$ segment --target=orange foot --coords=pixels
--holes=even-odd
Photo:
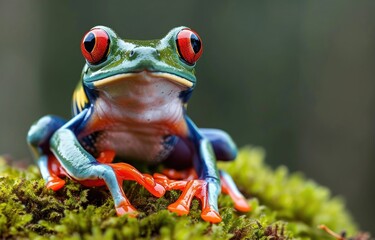
[[[111,163],[115,155],[114,151],[103,151],[96,160],[101,164],[109,165],[114,171],[117,178],[117,184],[121,190],[121,194],[124,200],[119,204],[115,207],[117,215],[122,216],[120,215],[128,214],[131,216],[136,216],[137,212],[126,197],[122,189],[122,181],[127,180],[135,181],[143,186],[152,194],[157,197],[163,196],[165,192],[165,188],[154,180],[153,177],[148,174],[144,174],[140,173],[137,169],[130,165],[125,163]],[[69,176],[54,155],[50,155],[48,161],[48,167],[50,174],[50,176],[47,182],[47,187],[55,191],[56,191],[64,186],[65,181],[60,178],[60,176]],[[82,185],[90,187],[97,186],[104,186],[105,183],[103,179],[92,179],[90,180],[76,180],[82,184]]]
[[[171,212],[175,212],[179,215],[185,215],[189,213],[191,202],[194,196],[201,200],[202,206],[202,211],[201,216],[204,220],[209,222],[216,223],[221,222],[222,219],[220,215],[208,202],[208,192],[207,187],[208,183],[204,180],[195,179],[191,180],[170,180],[167,176],[160,174],[155,173],[154,176],[155,181],[159,182],[167,190],[183,190],[183,192],[179,198],[176,202],[169,205],[168,208]]]
[[[117,216],[121,216],[127,214],[131,217],[136,217],[138,214],[137,210],[134,208],[128,200],[126,197],[125,200],[117,206],[115,207]]]
[[[157,197],[163,196],[165,192],[165,188],[160,184],[155,181],[151,175],[145,174],[140,173],[137,169],[130,165],[125,163],[113,163],[111,164],[105,164],[111,166],[115,173],[117,177],[118,184],[121,190],[121,194],[124,200],[119,205],[115,206],[117,215],[120,216],[127,214],[132,217],[136,217],[138,213],[135,207],[134,208],[127,198],[122,188],[122,181],[127,180],[135,181],[143,186],[152,194]],[[102,180],[85,180],[83,181],[79,181],[82,185],[89,186],[102,186],[106,183]]]
[[[221,187],[222,193],[227,194],[230,196],[234,203],[234,208],[242,212],[247,212],[251,211],[251,207],[247,202],[245,197],[240,193],[232,179],[226,172],[222,171],[220,171]],[[168,178],[182,180],[188,180],[197,179],[198,177],[194,169],[190,167],[190,169],[179,171],[172,169],[164,169],[163,172]]]
[[[52,154],[48,156],[48,169],[50,173],[50,175],[47,180],[46,187],[53,190],[53,191],[57,191],[62,188],[65,184],[66,183],[65,180],[62,179],[58,176],[65,176],[67,175],[65,170],[62,168],[56,157]]]
[[[65,180],[62,179],[54,175],[50,175],[52,176],[48,177],[47,184],[46,182],[46,187],[54,191],[57,191],[62,188],[65,184],[66,183]]]
[[[184,190],[179,199],[168,207],[169,211],[175,212],[181,215],[189,212],[191,200],[195,196],[202,201],[202,218],[207,221],[214,222],[220,222],[221,218],[218,212],[208,206],[207,201],[207,183],[203,180],[199,180],[194,169],[189,169],[182,171],[178,171],[171,169],[164,169],[163,174],[154,174],[155,181],[159,182],[161,184],[168,190]],[[247,212],[251,210],[251,208],[242,194],[238,190],[231,177],[223,171],[220,172],[221,178],[221,189],[224,194],[229,194],[234,203],[234,208],[242,212]],[[168,178],[177,179],[179,180],[171,180]]]

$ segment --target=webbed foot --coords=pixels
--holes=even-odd
[[[57,191],[62,188],[65,184],[66,183],[65,180],[62,179],[56,176],[50,175],[52,176],[48,177],[46,185],[46,188],[50,189],[54,191]]]
[[[247,203],[246,199],[241,193],[238,189],[231,176],[221,169],[220,171],[221,189],[222,193],[227,194],[229,195],[234,203],[234,208],[242,212],[246,212],[251,211],[251,206]],[[198,178],[196,173],[194,169],[190,168],[185,170],[179,171],[172,169],[164,169],[162,173],[171,179],[188,180],[196,179]]]
[[[152,194],[157,197],[163,196],[165,192],[165,188],[154,180],[153,177],[148,174],[142,174],[137,169],[130,165],[125,163],[111,163],[115,155],[114,151],[106,151],[101,153],[97,159],[98,164],[89,165],[87,169],[87,173],[80,172],[82,176],[75,177],[68,174],[54,155],[48,156],[48,165],[49,175],[47,179],[46,187],[56,191],[63,187],[66,182],[58,176],[67,176],[75,179],[83,185],[89,187],[106,185],[114,198],[115,206],[117,215],[120,216],[126,214],[134,217],[137,215],[137,211],[131,204],[127,198],[122,188],[122,182],[125,180],[135,181],[143,186]],[[91,177],[87,179],[86,175]],[[92,176],[97,176],[93,178]]]
[[[160,174],[154,174],[154,179],[162,185],[164,186],[166,190],[181,190],[183,191],[181,195],[177,201],[169,205],[168,208],[171,212],[175,212],[179,215],[185,215],[189,213],[191,202],[194,196],[200,200],[202,204],[202,211],[201,216],[204,220],[209,222],[216,223],[221,222],[222,219],[218,211],[215,206],[216,204],[212,204],[208,201],[210,200],[209,193],[209,183],[205,180],[194,179],[192,180],[170,180],[167,176]],[[215,189],[212,190],[215,191]]]
[[[47,166],[48,166],[49,175],[46,180],[46,188],[50,189],[54,191],[57,191],[62,188],[65,184],[65,180],[61,179],[59,176],[65,176],[67,175],[65,171],[61,166],[61,165],[53,154],[48,155],[48,162]]]
[[[99,162],[109,166],[115,171],[116,176],[122,180],[131,180],[137,182],[143,186],[152,194],[157,197],[160,197],[164,195],[165,191],[164,187],[159,184],[155,182],[152,176],[148,174],[144,174],[140,173],[137,169],[129,164],[125,163],[111,163],[115,156],[115,152],[110,150],[101,152],[97,160]]]
[[[120,216],[127,214],[131,217],[136,217],[138,214],[137,210],[133,207],[127,199],[125,200],[118,205],[116,207],[115,205],[116,213],[119,217]]]
[[[162,174],[154,174],[154,179],[166,188],[166,190],[183,190],[183,192],[179,199],[168,207],[169,211],[175,212],[180,215],[188,214],[189,212],[191,201],[194,196],[201,200],[202,204],[202,212],[201,217],[206,221],[215,223],[221,221],[221,218],[217,210],[208,203],[207,181],[203,180],[199,180],[194,169],[189,169],[181,171],[177,171],[172,169],[165,169]],[[251,209],[244,196],[240,193],[232,179],[226,172],[220,170],[221,188],[222,192],[229,195],[233,201],[235,209],[236,209],[242,212],[249,212]],[[179,179],[177,180],[171,180],[173,179]]]

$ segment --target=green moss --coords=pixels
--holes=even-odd
[[[337,232],[344,230],[350,235],[354,235],[357,230],[355,225],[346,210],[341,199],[331,196],[329,190],[316,184],[312,180],[307,180],[300,174],[289,174],[285,166],[273,170],[263,164],[264,153],[261,148],[248,148],[240,151],[238,159],[230,163],[220,163],[220,168],[225,170],[232,175],[242,192],[248,197],[253,209],[250,213],[242,214],[233,209],[233,204],[228,196],[220,195],[219,202],[220,212],[223,218],[222,222],[218,224],[210,224],[200,219],[200,206],[197,200],[193,200],[191,213],[187,216],[179,217],[166,210],[167,206],[178,198],[180,191],[167,192],[165,196],[158,199],[152,196],[138,184],[127,182],[123,186],[128,197],[140,212],[138,218],[120,217],[116,216],[111,196],[105,188],[86,188],[68,179],[66,186],[58,192],[46,189],[36,167],[32,166],[24,171],[10,167],[2,160],[0,166],[0,238],[49,239],[146,239],[152,238],[169,239],[240,239],[244,238],[253,239],[332,239],[326,233],[316,227],[320,224],[324,224]]]

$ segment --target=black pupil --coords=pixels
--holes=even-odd
[[[201,48],[201,43],[198,37],[194,34],[192,34],[190,39],[192,47],[195,53],[198,53]]]
[[[84,42],[85,49],[89,52],[91,52],[93,49],[95,45],[95,35],[93,33],[89,33],[85,39]]]

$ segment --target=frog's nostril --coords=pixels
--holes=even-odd
[[[159,51],[154,48],[150,47],[146,47],[140,46],[142,47],[137,47],[133,49],[129,52],[129,57],[133,59],[133,58],[144,57],[158,57],[160,56]]]

